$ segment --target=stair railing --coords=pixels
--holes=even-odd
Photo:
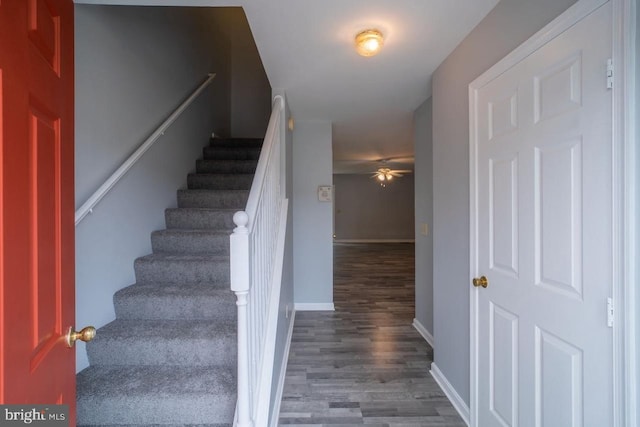
[[[231,249],[231,288],[237,296],[237,328],[238,349],[237,402],[235,427],[266,427],[269,410],[274,354],[287,217],[288,202],[286,198],[284,185],[285,163],[283,156],[284,140],[284,99],[280,96],[275,96],[271,115],[245,211],[236,212],[233,219],[236,226],[230,239]]]
[[[192,94],[181,103],[178,107],[122,164],[87,200],[75,213],[75,227],[83,220],[85,216],[93,212],[93,209],[144,154],[165,132],[173,123],[212,81],[216,75],[215,73],[209,73],[205,81],[199,85]]]

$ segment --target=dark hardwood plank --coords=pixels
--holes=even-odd
[[[384,427],[463,427],[464,423],[428,372],[433,358],[433,350],[411,325],[414,317],[414,244],[334,244],[334,294],[335,312],[298,312],[296,316],[279,421],[280,426],[351,426],[362,425]]]

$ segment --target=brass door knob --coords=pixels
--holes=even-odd
[[[474,287],[480,287],[487,288],[488,286],[488,279],[484,276],[479,277],[481,278],[474,278],[472,282]]]
[[[68,332],[66,336],[66,342],[68,347],[71,348],[74,346],[76,341],[79,340],[86,342],[90,341],[95,337],[96,333],[96,329],[92,326],[87,326],[78,332],[73,329],[73,327],[70,327]]]

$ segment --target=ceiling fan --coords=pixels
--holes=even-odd
[[[387,160],[381,160],[381,167],[376,170],[372,175],[371,178],[375,179],[379,182],[382,187],[385,187],[387,183],[396,178],[402,177],[404,173],[405,174],[414,172],[408,169],[393,169],[389,168],[387,164]]]

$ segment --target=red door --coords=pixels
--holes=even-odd
[[[67,348],[64,338],[68,328],[74,324],[74,221],[73,24],[73,0],[0,0],[0,160],[2,165],[0,183],[0,403],[44,404],[69,403],[71,414],[75,414],[75,350]]]

